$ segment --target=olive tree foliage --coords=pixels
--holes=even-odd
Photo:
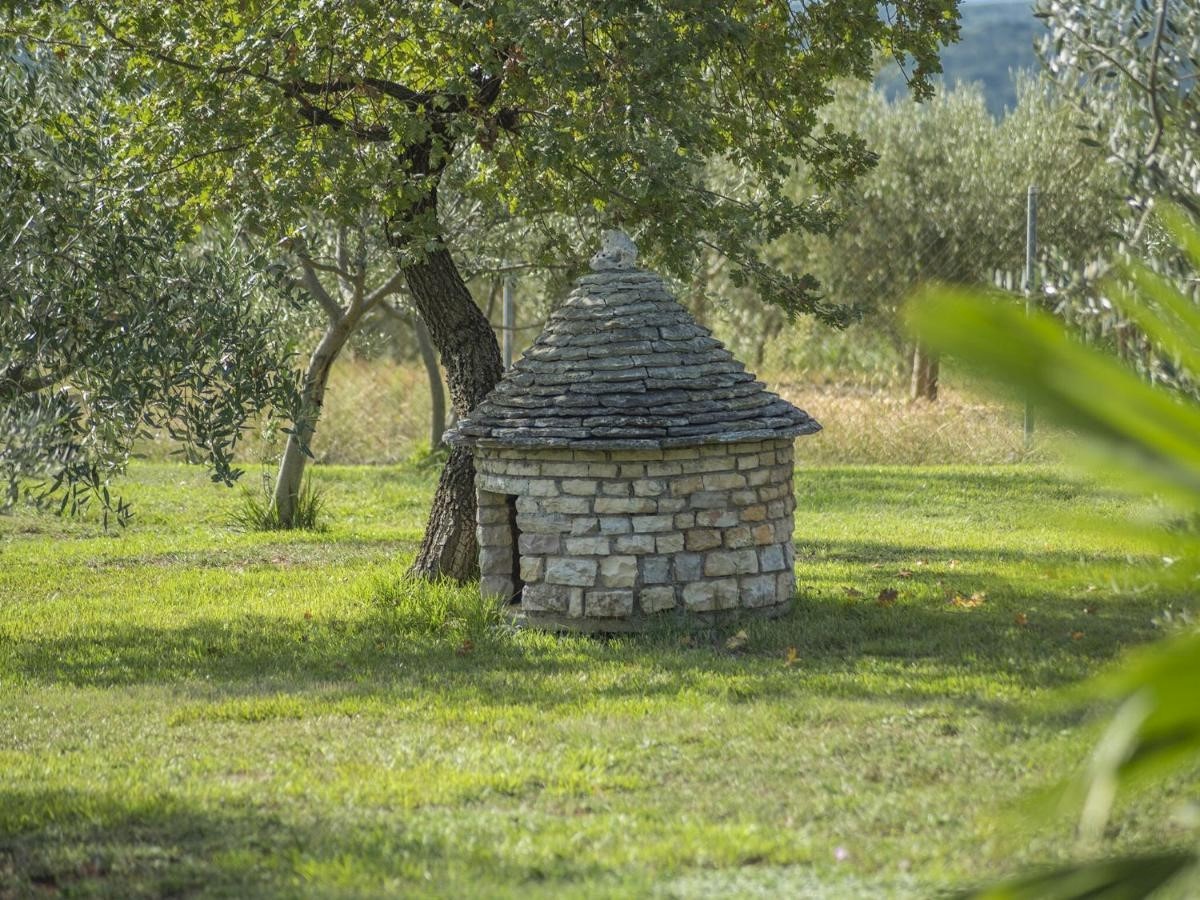
[[[1119,224],[1119,257],[1139,257],[1195,298],[1196,284],[1192,270],[1150,212],[1163,200],[1200,217],[1200,99],[1196,83],[1200,58],[1200,3],[1195,0],[1099,0],[1085,3],[1066,0],[1039,0],[1035,13],[1046,21],[1048,33],[1039,50],[1047,68],[1084,114],[1087,129],[1083,140],[1101,149],[1121,179],[1127,209]],[[1069,312],[1094,336],[1110,344],[1146,377],[1190,392],[1197,391],[1196,373],[1188,371],[1178,354],[1169,353],[1126,316],[1108,294],[1103,279],[1110,269],[1103,266],[1078,276],[1078,299]]]
[[[686,0],[569,4],[556,0],[440,0],[408,6],[369,0],[350,2],[223,0],[201,4],[149,0],[47,4],[12,26],[83,60],[101,50],[123,60],[126,92],[142,92],[122,110],[138,164],[150,158],[159,172],[152,189],[202,209],[237,210],[282,239],[294,230],[296,209],[349,223],[368,210],[378,210],[378,225],[405,274],[406,286],[441,355],[455,411],[465,415],[495,384],[502,371],[494,334],[472,299],[451,251],[472,243],[471,229],[452,247],[441,219],[440,198],[447,190],[529,221],[560,214],[589,222],[592,236],[603,226],[620,225],[633,232],[650,264],[684,277],[704,246],[732,259],[737,276],[792,313],[835,315],[809,280],[771,266],[758,253],[763,242],[797,230],[826,228],[829,220],[819,205],[793,199],[782,188],[796,159],[804,160],[822,188],[864,173],[873,159],[862,140],[819,120],[839,78],[871,78],[876,52],[891,53],[907,72],[915,95],[928,96],[940,46],[957,36],[957,0],[833,1],[816,3]],[[475,563],[473,465],[469,452],[456,449],[445,464],[415,572],[468,577]],[[752,172],[762,190],[756,202],[721,194],[707,179],[707,165],[716,158]]]
[[[1087,140],[1103,149],[1124,174],[1138,233],[1146,227],[1153,197],[1166,198],[1195,216],[1200,216],[1200,98],[1196,84],[1200,63],[1200,1],[1184,0],[1038,0],[1035,14],[1045,21],[1049,30],[1039,49],[1047,68],[1087,114],[1091,135]]]
[[[910,346],[897,312],[915,286],[932,281],[966,284],[992,284],[997,272],[1012,274],[1018,283],[1024,265],[1027,186],[1036,184],[1040,197],[1038,223],[1039,263],[1050,268],[1057,258],[1088,262],[1108,247],[1119,209],[1115,179],[1099,153],[1078,141],[1080,123],[1074,109],[1045,80],[1027,79],[1018,84],[1018,105],[998,122],[988,113],[981,93],[973,86],[959,87],[920,105],[901,99],[890,103],[880,91],[866,91],[844,97],[830,107],[827,114],[835,128],[858,131],[878,155],[878,163],[867,175],[832,192],[831,205],[841,224],[831,233],[794,236],[779,242],[771,251],[820,279],[829,301],[860,314],[870,335],[883,335],[898,349]],[[913,355],[914,397],[936,397],[937,361],[917,348]],[[790,189],[802,195],[812,190],[811,174],[805,168]]]
[[[99,66],[64,74],[54,53],[15,41],[0,41],[0,480],[4,482],[6,507],[24,495],[74,511],[94,498],[124,523],[129,506],[109,493],[108,480],[124,469],[136,438],[150,431],[167,431],[193,459],[211,464],[214,480],[230,483],[237,477],[232,454],[246,419],[270,408],[289,409],[294,400],[286,346],[274,344],[260,294],[269,284],[256,262],[239,247],[214,240],[201,243],[173,213],[154,204],[144,193],[110,188],[103,179],[111,151],[99,96],[105,73]]]

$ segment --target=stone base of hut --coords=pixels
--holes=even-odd
[[[739,610],[771,615],[787,610],[795,593],[794,547],[793,441],[789,438],[699,445],[685,448],[633,450],[501,449],[477,446],[475,455],[482,592],[504,598],[531,626],[584,631],[629,631],[677,617],[720,617]]]

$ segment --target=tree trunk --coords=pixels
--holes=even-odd
[[[461,417],[473,409],[500,380],[502,367],[498,343],[487,319],[473,300],[448,250],[440,249],[429,253],[424,261],[404,267],[409,292],[445,367],[447,384],[455,412]],[[474,462],[469,452],[458,447],[451,452],[438,484],[422,546],[410,572],[425,578],[444,576],[461,581],[476,577],[478,568],[475,522]]]
[[[938,385],[940,365],[940,355],[918,341],[914,346],[912,359],[911,390],[910,396],[912,400],[921,400],[936,401],[938,396]]]
[[[431,402],[430,445],[431,450],[436,450],[444,446],[443,435],[446,429],[445,398],[437,356],[431,340],[429,331],[418,314],[412,320],[420,355],[428,376]]]
[[[302,382],[301,399],[301,414],[293,424],[293,432],[289,434],[280,466],[272,500],[281,526],[288,529],[294,526],[299,495],[306,463],[311,454],[307,449],[311,442],[322,407],[329,375],[334,361],[346,342],[352,329],[352,324],[344,317],[330,323],[311,357]]]

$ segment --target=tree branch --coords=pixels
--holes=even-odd
[[[363,312],[367,311],[388,296],[399,292],[403,286],[404,276],[403,270],[398,268],[386,281],[367,294],[363,302]]]

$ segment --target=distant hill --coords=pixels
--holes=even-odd
[[[942,52],[944,83],[978,82],[983,90],[989,110],[999,117],[1016,103],[1013,71],[1037,69],[1039,64],[1033,48],[1035,39],[1041,36],[1045,27],[1040,20],[1033,18],[1031,4],[1027,2],[977,2],[964,4],[961,9],[962,17],[961,40]],[[878,82],[891,98],[904,91],[904,83],[896,67],[892,64],[880,75]]]

